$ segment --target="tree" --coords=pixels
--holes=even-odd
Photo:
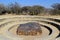
[[[22,14],[28,14],[29,15],[31,11],[31,8],[33,7],[29,6],[25,6],[23,7],[22,8],[22,12],[25,12]]]
[[[53,8],[52,13],[56,15],[59,15],[60,13],[60,4],[58,3],[54,4],[53,3],[52,8]]]
[[[0,5],[0,15],[5,14],[6,13],[6,9],[5,5],[1,4]]]
[[[60,4],[58,3],[54,4],[53,3],[52,8],[53,8],[57,10],[60,10]]]
[[[33,15],[37,15],[41,13],[43,13],[41,12],[45,9],[43,8],[45,7],[36,5],[32,7]]]
[[[22,12],[23,10],[24,14],[33,15],[37,15],[41,13],[42,13],[42,12],[44,9],[44,7],[36,5],[34,6],[28,6],[22,7]]]
[[[21,10],[20,6],[16,1],[15,4],[12,4],[9,6],[12,12],[12,13],[19,14]]]

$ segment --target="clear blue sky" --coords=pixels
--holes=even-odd
[[[23,6],[28,6],[37,5],[41,5],[45,7],[49,7],[48,8],[53,4],[56,3],[60,3],[60,0],[0,0],[0,3],[2,3],[6,5],[12,3],[17,2]]]

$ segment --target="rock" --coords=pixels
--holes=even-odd
[[[29,23],[22,24],[21,23],[17,29],[17,34],[20,35],[35,35],[43,33],[42,32],[40,25],[41,26],[39,23],[33,22],[27,22]]]

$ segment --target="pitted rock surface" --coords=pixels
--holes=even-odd
[[[30,22],[28,23],[22,24],[21,23],[17,29],[17,34],[20,35],[35,35],[43,33],[42,32],[40,25],[41,26],[39,23],[34,22]]]

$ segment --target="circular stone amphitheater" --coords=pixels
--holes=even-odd
[[[48,16],[50,17],[46,16],[45,17],[43,16],[17,16],[19,15],[13,16],[9,16],[7,17],[6,15],[2,15],[1,17],[0,15],[0,40],[60,40],[60,17],[58,16]]]

